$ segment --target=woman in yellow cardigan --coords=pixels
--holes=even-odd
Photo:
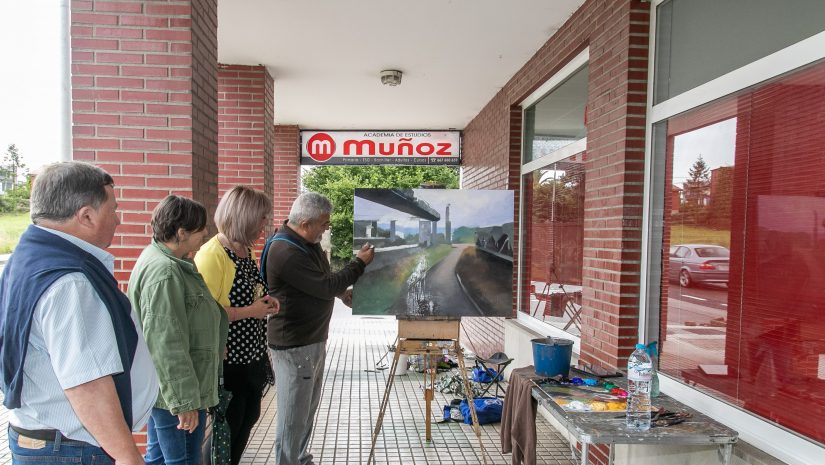
[[[253,426],[260,416],[261,402],[265,386],[272,382],[266,342],[266,316],[277,313],[280,307],[278,300],[267,294],[252,248],[272,219],[272,202],[264,193],[245,186],[237,186],[225,194],[217,207],[214,218],[219,233],[203,245],[197,253],[194,260],[212,295],[227,311],[230,322],[224,371],[225,388],[233,394],[226,415],[230,430],[231,465],[238,465]]]

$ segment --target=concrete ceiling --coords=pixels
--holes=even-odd
[[[471,120],[584,1],[579,0],[416,0],[220,0],[218,4],[218,57],[222,64],[266,65],[275,80],[275,124],[295,124],[307,129],[463,129]],[[382,69],[398,69],[404,73],[401,85],[396,87],[381,85],[379,75]]]

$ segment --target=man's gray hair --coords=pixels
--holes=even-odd
[[[39,220],[48,220],[62,223],[72,217],[77,211],[86,206],[98,209],[107,199],[106,187],[114,184],[112,177],[104,170],[94,165],[72,161],[52,164],[44,168],[42,172],[35,178],[30,197],[30,216],[33,223],[37,224]]]
[[[292,206],[288,218],[290,223],[297,225],[304,221],[313,221],[325,214],[330,214],[332,211],[332,204],[328,198],[320,194],[312,192],[307,192],[297,197]]]

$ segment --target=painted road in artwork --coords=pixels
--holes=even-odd
[[[512,314],[513,232],[513,191],[408,189],[355,189],[353,248],[358,250],[366,241],[376,245],[376,258],[355,286],[353,293],[353,310],[355,314],[386,314],[421,316],[508,316]]]
[[[409,283],[409,292],[405,295],[400,297],[393,306],[392,313],[397,314],[409,314],[408,309],[418,310],[423,314],[430,314],[435,313],[436,309],[431,307],[438,304],[438,314],[461,316],[466,314],[467,309],[476,309],[475,303],[468,296],[455,272],[456,267],[463,252],[470,246],[465,244],[453,245],[449,254],[429,269],[422,269],[422,273],[410,275],[414,282]],[[484,314],[481,310],[477,309],[479,317]]]

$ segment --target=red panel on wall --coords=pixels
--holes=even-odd
[[[668,154],[673,184],[684,187],[679,212],[666,216],[665,236],[674,252],[664,264],[663,286],[669,293],[663,300],[663,336],[662,370],[686,379],[739,406],[817,441],[825,443],[825,425],[812,419],[825,417],[825,308],[821,294],[825,284],[825,164],[822,148],[825,144],[825,63],[819,63],[725,100],[668,121]],[[705,244],[704,257],[681,257],[678,248],[697,250],[696,243]],[[697,174],[696,147],[704,147],[705,181]],[[729,257],[707,256],[711,247],[729,249]],[[727,285],[714,279],[723,275]],[[686,271],[692,279],[681,278]]]

